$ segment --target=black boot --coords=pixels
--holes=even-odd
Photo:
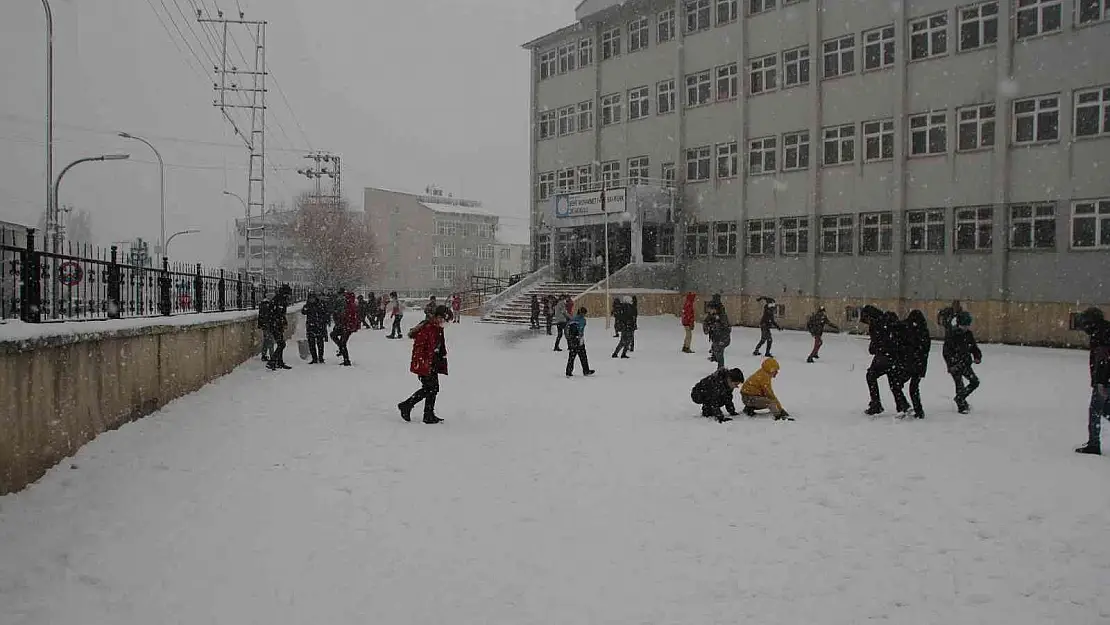
[[[1084,454],[1097,455],[1101,455],[1101,451],[1100,444],[1096,443],[1090,443],[1090,442],[1082,447],[1075,449],[1076,453]]]
[[[438,417],[433,414],[429,414],[424,416],[423,423],[428,424],[437,424],[443,422],[443,419]]]
[[[865,412],[865,414],[869,416],[873,416],[878,415],[885,411],[881,405],[871,404]]]
[[[757,414],[755,409],[750,407],[745,406],[742,413],[749,417],[753,417],[754,418]]]
[[[412,405],[405,402],[401,402],[397,406],[401,414],[402,419],[407,422],[411,421],[411,417]]]

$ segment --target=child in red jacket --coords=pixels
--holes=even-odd
[[[435,424],[443,421],[435,414],[435,403],[440,389],[438,375],[448,375],[446,346],[443,327],[450,315],[448,308],[441,305],[436,307],[429,320],[413,330],[412,335],[414,341],[410,366],[410,371],[418,376],[422,387],[409,398],[398,405],[403,420],[410,421],[412,411],[417,403],[424,400],[424,413],[423,422],[427,424]]]
[[[693,353],[691,347],[692,337],[692,333],[695,326],[695,314],[694,303],[696,298],[696,294],[692,292],[686,293],[682,312],[681,322],[684,328],[685,332],[684,340],[682,350],[683,353]]]

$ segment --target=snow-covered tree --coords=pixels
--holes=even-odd
[[[342,199],[337,206],[335,202],[317,202],[315,197],[310,194],[303,194],[297,200],[292,232],[292,236],[299,255],[311,265],[308,271],[313,287],[321,289],[334,289],[339,287],[354,289],[371,283],[376,269],[376,253],[373,236],[364,214],[350,210],[348,202]]]

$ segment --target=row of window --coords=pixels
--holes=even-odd
[[[445,286],[454,286],[455,281],[460,275],[460,270],[456,265],[450,264],[435,264],[433,267],[433,279],[440,281]],[[475,275],[482,277],[493,277],[498,274],[493,265],[483,264],[479,264],[473,270]],[[503,279],[508,279],[511,275],[509,269],[501,269],[498,276]],[[466,267],[464,267],[461,274],[465,277]]]
[[[487,223],[465,222],[437,219],[435,222],[435,232],[437,235],[452,236],[462,236],[484,238],[494,238],[494,229],[492,224]]]
[[[466,258],[477,257],[478,259],[489,260],[494,259],[494,249],[493,245],[485,244],[474,246],[464,246],[457,248],[455,244],[451,242],[443,242],[434,244],[433,255],[434,258],[443,258],[456,256],[456,251],[462,257]],[[502,250],[502,258],[508,258],[505,254],[508,250]]]
[[[894,241],[893,212],[872,212],[858,214],[825,215],[817,218],[817,253],[831,255],[872,254],[891,253]],[[810,250],[810,220],[807,216],[747,220],[744,247],[749,255],[804,255]],[[1054,202],[1009,205],[1009,250],[1056,250],[1057,216]],[[1072,202],[1070,247],[1077,250],[1110,249],[1110,197]],[[993,248],[994,208],[989,206],[954,207],[952,249],[958,252],[988,251]],[[904,248],[909,252],[944,252],[946,248],[946,208],[906,211]],[[692,224],[686,229],[685,252],[689,256],[736,256],[740,227],[735,221]]]
[[[956,109],[952,121],[947,110],[936,110],[907,117],[906,152],[909,157],[943,155],[949,152],[949,125],[953,120],[956,130],[955,151],[963,153],[995,146],[996,108],[995,104],[977,104]],[[891,160],[895,154],[894,119],[889,118],[823,128],[819,156],[822,167],[854,163],[857,159],[857,138],[864,163]],[[754,175],[801,170],[810,168],[812,146],[809,130],[800,130],[776,136],[758,137],[747,142],[747,174]],[[1059,141],[1060,137],[1060,93],[1012,101],[1011,144],[1022,145]],[[1110,85],[1075,91],[1073,99],[1072,133],[1075,138],[1110,137]],[[685,151],[686,183],[711,180],[714,159],[717,179],[733,178],[739,174],[739,147],[736,141],[690,148]],[[593,165],[585,165],[537,175],[537,198],[542,201],[554,193],[590,189],[595,182]],[[627,178],[622,177],[620,160],[600,163],[600,179],[612,187],[650,179],[648,156],[629,158]],[[670,184],[675,180],[674,163],[663,163],[659,177]]]
[[[654,24],[656,43],[663,44],[676,38],[676,12],[672,9],[655,14],[654,21],[643,15],[621,26],[608,29],[601,34],[601,60],[607,60],[619,56],[625,51],[632,53],[648,48]],[[993,0],[955,8],[955,22],[958,36],[957,51],[964,52],[996,44],[998,37],[998,0]],[[1063,0],[1015,0],[1013,30],[1015,38],[1022,39],[1061,32],[1064,24]],[[947,10],[907,21],[909,42],[908,47],[910,61],[948,55],[950,15]],[[594,64],[594,41],[592,37],[584,37],[541,53],[539,57],[539,76],[542,80]],[[863,69],[879,69],[893,65],[895,52],[895,29],[893,25],[863,32],[861,38],[864,43]],[[823,42],[825,78],[833,77],[855,72],[855,34]],[[685,0],[685,29],[688,34],[709,30],[714,12],[711,0]],[[1110,0],[1076,0],[1074,19],[1076,26],[1084,26],[1110,19]],[[733,23],[738,19],[738,0],[716,0],[716,25],[721,26]],[[776,0],[748,0],[748,14],[759,14],[775,8]],[[627,36],[627,46],[621,46]]]

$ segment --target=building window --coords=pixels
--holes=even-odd
[[[1016,14],[1016,38],[1027,38],[1061,30],[1062,24],[1062,0],[1016,0],[1017,7]]]
[[[717,10],[717,25],[723,25],[735,21],[738,17],[738,0],[717,0],[716,6]]]
[[[1110,198],[1099,198],[1099,199],[1074,202],[1072,209],[1072,247],[1076,249],[1110,249]]]
[[[907,250],[911,252],[943,252],[945,248],[945,209],[910,210],[906,213],[908,233]]]
[[[555,182],[555,176],[554,172],[543,172],[538,174],[537,189],[537,199],[541,201],[546,200],[550,197],[553,191]]]
[[[602,33],[601,38],[601,56],[602,60],[607,60],[615,57],[621,54],[621,28],[613,28]]]
[[[709,29],[711,25],[711,0],[685,0],[686,32],[693,33]]]
[[[894,123],[892,119],[864,122],[862,126],[865,147],[864,162],[870,162],[894,159]]]
[[[808,84],[810,80],[810,51],[807,45],[799,48],[783,51],[784,87],[790,87],[800,85]]]
[[[969,51],[996,44],[998,36],[998,4],[995,0],[981,4],[958,9],[959,51]]]
[[[749,92],[753,95],[758,94],[773,90],[777,87],[777,54],[772,54],[754,59],[750,63],[749,81],[750,79]]]
[[[777,154],[777,137],[766,137],[764,138],[756,139],[749,142],[748,163],[748,170],[749,174],[754,175],[773,173],[777,170],[776,156]]]
[[[1110,19],[1110,0],[1078,0],[1078,24],[1084,25]]]
[[[456,253],[455,243],[447,242],[445,243],[436,243],[433,252],[434,257],[441,258],[454,257]]]
[[[455,265],[443,265],[437,264],[433,266],[434,279],[442,281],[440,282],[445,286],[451,286],[456,278],[457,273],[457,269]]]
[[[804,217],[790,217],[786,218],[782,218],[780,223],[781,231],[781,242],[782,248],[781,253],[785,255],[796,255],[808,253],[808,218]]]
[[[714,225],[714,255],[719,256],[734,257],[737,253],[737,232],[738,230],[736,222],[716,222]]]
[[[687,182],[705,181],[710,179],[710,160],[711,148],[707,146],[686,149],[686,157],[687,171],[686,178]]]
[[[946,112],[942,111],[910,116],[909,121],[910,143],[910,156],[917,156],[945,154],[947,150],[947,139]]]
[[[864,50],[864,71],[883,69],[893,66],[895,59],[895,26],[887,26],[863,32]]]
[[[631,89],[628,94],[629,120],[637,120],[649,116],[650,112],[650,89],[646,86]]]
[[[955,213],[955,251],[977,251],[990,250],[992,246],[993,228],[993,207],[978,207],[956,208]]]
[[[1036,203],[1034,204],[1019,204],[1010,206],[1010,239],[1011,249],[1054,249],[1056,245],[1056,208],[1054,203]]]
[[[546,234],[537,235],[536,241],[538,248],[537,254],[539,262],[546,263],[550,261],[550,237]]]
[[[628,159],[628,184],[632,185],[647,182],[650,175],[650,171],[649,158],[645,156]]]
[[[575,105],[559,108],[558,111],[558,135],[563,136],[577,132],[577,114]]]
[[[629,40],[628,49],[629,53],[635,52],[644,49],[648,48],[650,32],[649,23],[647,17],[641,17],[628,23],[628,34]]]
[[[594,102],[590,100],[578,104],[577,107],[578,120],[577,124],[579,133],[592,130],[594,126]]]
[[[609,188],[620,185],[621,179],[621,163],[618,161],[609,161],[601,163],[601,180],[604,186]]]
[[[1024,144],[1057,140],[1059,136],[1059,97],[1055,95],[1038,97],[1014,101],[1013,106],[1014,120],[1013,143],[1018,144]]]
[[[675,94],[675,79],[663,80],[657,84],[657,99],[658,115],[667,114],[672,112],[676,109]]]
[[[673,9],[665,11],[659,13],[657,17],[657,37],[658,43],[662,43],[673,40],[676,36],[675,13]]]
[[[809,131],[800,131],[796,132],[783,134],[783,170],[786,171],[807,169],[809,167],[810,155],[810,140]]]
[[[483,260],[492,260],[494,257],[494,246],[490,244],[483,244],[478,247],[478,259]]]
[[[708,70],[686,76],[687,94],[687,107],[692,107],[702,105],[709,103],[711,95],[711,72]]]
[[[717,175],[719,179],[730,178],[737,176],[739,172],[738,161],[738,145],[736,142],[717,144]]]
[[[823,78],[832,78],[854,73],[855,51],[855,35],[848,35],[823,42],[823,61],[824,65]]]
[[[995,106],[991,104],[985,104],[958,109],[958,151],[969,151],[993,146],[995,137]]]
[[[939,13],[930,16],[910,21],[910,60],[919,60],[947,54],[947,13]]]
[[[555,110],[541,112],[539,116],[538,131],[539,139],[543,140],[552,138],[556,136],[557,119]]]
[[[776,4],[775,0],[749,0],[748,7],[749,15],[754,15],[772,10],[774,9]]]
[[[593,185],[593,165],[586,165],[577,167],[577,180],[579,189],[583,191],[590,190]]]
[[[545,80],[551,78],[556,74],[557,66],[557,50],[551,50],[546,52],[541,53],[539,59],[539,70],[540,80]]]
[[[1075,91],[1075,99],[1074,122],[1074,136],[1079,137],[1090,137],[1110,135],[1110,86]]]
[[[620,123],[622,120],[622,93],[605,95],[601,99],[601,122],[602,126],[607,126]]]
[[[716,72],[717,88],[717,100],[722,101],[729,100],[738,97],[739,93],[738,84],[738,67],[736,63],[732,63],[717,68]]]
[[[823,156],[823,165],[828,166],[854,162],[855,134],[855,125],[844,125],[824,129]]]
[[[758,219],[747,221],[747,254],[752,255],[774,255],[775,247],[776,224],[774,219]]]
[[[499,259],[502,260],[509,260],[511,256],[511,250],[508,248],[503,248],[498,251]]]
[[[560,74],[571,72],[576,69],[577,55],[577,48],[576,43],[570,43],[558,47],[558,69]]]
[[[578,63],[579,67],[586,67],[592,65],[594,61],[594,41],[592,37],[580,39],[578,43]]]
[[[478,226],[478,237],[488,239],[493,238],[494,229],[494,225],[489,223],[479,223]]]
[[[669,186],[674,186],[676,179],[676,171],[675,164],[671,162],[661,164],[661,179]]]
[[[853,251],[853,215],[838,215],[821,217],[821,254],[841,254],[850,255]]]
[[[572,190],[575,184],[575,169],[570,168],[568,169],[559,170],[557,177],[557,191],[560,193],[566,193]]]
[[[891,252],[893,244],[893,212],[880,212],[876,213],[861,213],[860,254],[882,254]]]
[[[703,257],[709,255],[709,223],[698,223],[687,226],[685,245],[685,254],[689,257]]]

